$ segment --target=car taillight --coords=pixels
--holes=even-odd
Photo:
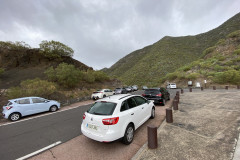
[[[142,94],[142,96],[145,96],[145,94]]]
[[[162,95],[163,94],[158,94],[155,96],[161,97]]]
[[[6,107],[7,110],[9,110],[14,107],[11,106]]]
[[[102,122],[104,125],[113,125],[118,123],[119,119],[119,117],[113,117],[115,118],[111,118],[103,119]]]
[[[84,120],[86,116],[84,112],[83,117]]]

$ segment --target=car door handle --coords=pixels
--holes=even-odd
[[[130,114],[133,115],[134,115],[134,113]]]

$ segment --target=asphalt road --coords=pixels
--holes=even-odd
[[[82,134],[80,128],[82,121],[82,116],[85,111],[90,107],[90,105],[86,105],[80,107],[65,111],[59,112],[53,113],[55,114],[46,115],[32,119],[19,122],[3,126],[0,126],[0,159],[7,160],[11,160],[19,158],[29,154],[59,141],[63,143],[73,138]],[[176,90],[170,90],[171,98],[173,98]],[[139,94],[141,95],[144,91],[137,91],[132,94]]]
[[[91,106],[87,105],[73,109],[61,112],[56,112],[56,113],[37,118],[24,121],[3,126],[0,127],[0,159],[5,160],[11,160],[19,158],[36,151],[47,146],[59,141],[63,143],[81,134],[80,125],[81,127],[83,113]]]

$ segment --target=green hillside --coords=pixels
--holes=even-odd
[[[167,36],[163,38],[159,41],[151,45],[139,50],[133,52],[121,59],[111,67],[108,69],[104,69],[105,72],[112,76],[116,76],[120,78],[123,82],[130,85],[133,84],[153,86],[158,85],[159,79],[163,78],[167,74],[173,72],[177,69],[196,60],[201,57],[202,52],[207,48],[214,45],[221,39],[226,37],[230,33],[237,30],[240,30],[240,13],[239,13],[233,17],[217,28],[205,33],[194,36],[175,37],[171,37]]]
[[[187,85],[187,81],[192,80],[190,81],[201,82],[203,86],[203,80],[207,80],[208,84],[240,85],[240,30],[230,33],[225,39],[221,39],[213,46],[206,49],[203,53],[201,58],[195,61],[176,70],[175,72],[167,74],[166,76],[159,80],[159,83],[163,83],[168,81],[175,82],[179,84]]]

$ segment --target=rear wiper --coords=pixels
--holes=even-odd
[[[98,115],[107,115],[105,114],[93,112],[93,114]]]

